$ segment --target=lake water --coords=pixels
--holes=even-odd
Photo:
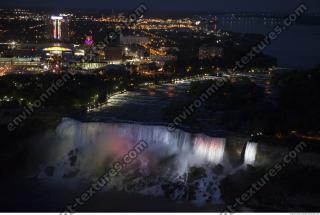
[[[278,38],[272,42],[272,43],[263,53],[276,57],[278,60],[278,67],[295,68],[309,68],[314,66],[320,64],[320,43],[319,39],[320,35],[320,25],[291,25],[286,31],[282,32]],[[276,25],[281,24],[281,20],[269,20],[269,21],[254,19],[245,19],[236,21],[220,18],[218,25],[218,28],[223,30],[236,32],[247,33],[254,33],[266,35],[273,30]]]

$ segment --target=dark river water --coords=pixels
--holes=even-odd
[[[320,52],[318,51],[320,48],[320,44],[319,40],[320,34],[320,25],[301,25],[296,24],[289,27],[286,31],[282,32],[278,38],[272,42],[270,46],[263,53],[276,57],[278,60],[278,66],[288,68],[310,68],[316,65],[320,64]],[[217,27],[222,30],[245,33],[254,33],[266,35],[273,30],[276,25],[281,25],[281,20],[270,20],[266,21],[261,19],[248,19],[233,21],[221,18],[220,19]]]

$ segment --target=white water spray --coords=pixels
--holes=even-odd
[[[105,189],[112,188],[149,195],[162,196],[170,191],[170,199],[183,199],[187,196],[189,186],[196,186],[195,197],[197,203],[219,202],[220,194],[219,185],[225,173],[215,173],[213,169],[214,165],[221,164],[223,165],[227,158],[226,154],[226,139],[210,137],[202,134],[192,134],[179,130],[171,132],[164,126],[149,126],[133,124],[105,123],[83,123],[70,119],[64,119],[56,129],[54,141],[46,151],[51,154],[44,156],[48,158],[38,178],[53,179],[63,183],[69,179],[73,182],[82,181],[90,181],[104,174],[106,169],[116,161],[118,161],[141,140],[147,142],[148,147],[135,161],[132,168],[125,169],[116,179],[111,181]],[[257,143],[248,143],[245,150],[245,164],[254,164],[257,147]],[[183,180],[189,173],[191,177],[187,181]],[[199,172],[204,175],[199,178],[195,177]],[[190,172],[193,168],[194,173]]]
[[[64,119],[60,125],[56,129],[57,139],[54,150],[50,150],[52,157],[57,159],[47,161],[55,170],[54,176],[71,175],[69,172],[77,172],[77,177],[80,177],[100,174],[101,169],[104,169],[106,165],[110,164],[111,160],[118,160],[134,147],[138,142],[142,140],[148,143],[148,148],[138,159],[142,166],[139,168],[150,169],[146,172],[158,172],[158,174],[172,175],[174,177],[184,175],[190,167],[195,166],[200,167],[207,164],[215,165],[222,162],[224,157],[226,140],[223,138],[214,138],[201,134],[192,135],[192,134],[179,130],[170,133],[166,127],[160,126],[149,126],[133,124],[101,123],[83,123],[70,119]],[[71,170],[76,169],[76,171]]]
[[[257,151],[257,148],[258,144],[254,142],[248,142],[246,146],[244,158],[244,164],[247,165],[254,165],[255,163]]]
[[[215,164],[220,164],[223,160],[224,153],[225,149],[225,139],[221,138],[210,138],[202,136],[197,136],[194,141],[194,146],[196,155],[198,155],[203,158],[205,158]]]

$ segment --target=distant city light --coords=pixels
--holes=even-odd
[[[85,56],[85,52],[86,51],[82,50],[78,49],[80,50],[76,50],[74,53],[75,56]]]

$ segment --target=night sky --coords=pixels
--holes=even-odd
[[[255,11],[259,12],[263,11],[278,12],[290,12],[302,2],[306,4],[309,8],[309,12],[320,12],[320,0],[143,0],[72,0],[0,0],[0,6],[13,7],[36,7],[53,8],[51,9],[59,8],[78,9],[76,8],[86,9],[133,9],[142,2],[146,3],[151,11],[205,11],[220,11],[224,12],[231,11]]]

